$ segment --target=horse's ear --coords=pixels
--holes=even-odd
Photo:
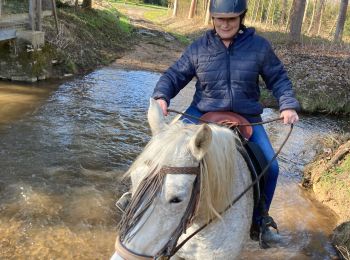
[[[165,119],[162,110],[160,106],[156,100],[152,98],[150,98],[150,105],[148,111],[148,120],[152,133],[153,136],[157,134],[163,130],[166,126]]]
[[[194,136],[191,139],[189,144],[189,148],[192,154],[198,161],[202,159],[208,150],[211,143],[212,137],[212,132],[210,128],[207,124],[204,124],[200,126],[200,127],[196,132]]]

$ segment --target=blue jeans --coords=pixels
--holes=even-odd
[[[265,209],[266,213],[268,212],[271,204],[277,183],[278,176],[279,172],[279,167],[276,158],[272,163],[269,169],[266,174],[265,179],[266,181],[264,186],[263,195],[265,195]],[[263,126],[261,125],[254,125],[253,128],[253,133],[249,141],[256,143],[261,149],[268,163],[273,157],[275,153],[273,149],[267,134]],[[185,113],[195,117],[200,117],[204,114],[195,107],[190,106]],[[255,208],[253,216],[253,221],[258,223],[261,218],[261,214],[265,213]],[[186,123],[198,124],[198,120],[183,116],[179,119]],[[250,122],[249,118],[246,119]]]

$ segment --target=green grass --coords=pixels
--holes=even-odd
[[[110,3],[114,3],[118,5],[122,5],[120,4],[127,5],[137,6],[141,7],[154,9],[167,10],[167,8],[162,6],[150,4],[146,4],[135,0],[136,1],[132,1],[128,0],[126,1],[120,0],[109,0]]]
[[[350,178],[350,154],[344,158],[340,165],[335,166],[335,167],[330,169],[323,173],[320,180],[322,184],[325,187],[329,189],[336,190],[337,190],[346,194],[350,197],[350,184],[349,186]]]
[[[168,14],[167,9],[158,9],[156,10],[151,10],[147,11],[144,13],[144,17],[149,20],[156,23],[159,22],[159,19],[162,18],[166,17]]]

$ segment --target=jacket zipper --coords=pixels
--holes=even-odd
[[[230,51],[233,44],[233,42],[231,42],[226,51],[227,57],[227,81],[229,94],[230,100],[230,110],[233,111],[233,103],[232,105],[233,99],[233,95],[231,86],[231,82],[230,67]]]

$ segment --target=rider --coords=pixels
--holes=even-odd
[[[246,0],[212,0],[210,4],[210,11],[214,28],[192,43],[183,54],[160,78],[154,90],[152,97],[156,99],[162,109],[164,115],[168,114],[167,110],[171,99],[195,77],[197,81],[196,88],[192,103],[185,113],[198,117],[207,112],[218,111],[231,111],[239,114],[246,118],[249,122],[254,123],[261,121],[262,106],[259,102],[260,92],[258,83],[260,75],[279,103],[280,116],[285,124],[296,123],[299,119],[296,111],[299,110],[299,104],[294,95],[291,82],[281,62],[275,54],[269,42],[262,37],[256,34],[254,28],[247,28],[243,23],[247,8]],[[268,227],[261,225],[271,220],[268,213],[275,189],[279,172],[277,160],[274,160],[265,177],[265,185],[262,192],[265,198],[264,209],[254,209],[251,237],[255,240],[260,233],[268,239],[272,233]],[[270,161],[274,156],[274,152],[268,137],[262,125],[254,125],[250,141],[256,143],[261,149],[266,160]]]

